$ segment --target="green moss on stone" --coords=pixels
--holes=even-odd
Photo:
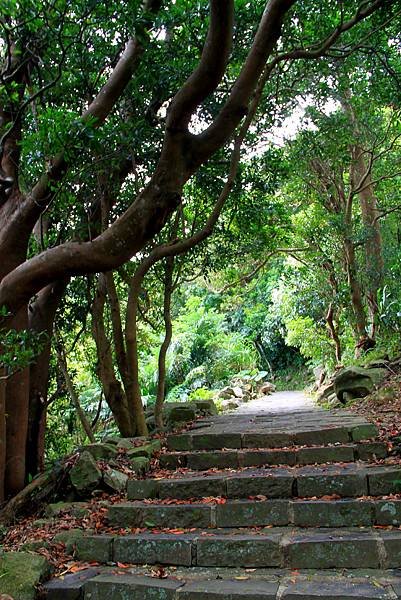
[[[38,584],[51,573],[49,564],[45,558],[39,555],[26,552],[11,552],[0,555],[0,591],[5,594],[8,594],[19,600],[35,600]]]

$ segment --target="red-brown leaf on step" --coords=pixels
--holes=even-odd
[[[151,576],[156,578],[163,579],[164,579],[168,577],[168,575],[163,567],[159,567],[156,569],[152,569],[151,572]]]
[[[70,565],[69,572],[73,573],[76,573],[87,569],[87,565],[83,565],[75,564],[71,566]]]
[[[130,568],[132,565],[119,562],[116,563],[119,568],[124,569]]]
[[[185,530],[176,528],[177,529],[167,529],[168,533],[176,535],[180,535],[185,533]]]
[[[342,499],[340,498],[342,497],[337,494],[332,494],[330,495],[325,495],[320,498],[320,500],[326,501],[330,501]]]
[[[216,504],[223,505],[227,503],[227,499],[222,497],[218,497],[220,498],[216,498]]]

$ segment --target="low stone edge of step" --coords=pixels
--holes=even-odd
[[[269,498],[314,497],[336,494],[342,497],[381,496],[399,492],[401,483],[401,466],[370,465],[348,468],[336,465],[325,467],[273,468],[262,470],[247,470],[237,473],[204,474],[167,478],[132,479],[127,482],[127,496],[129,500],[158,499],[172,498],[183,499],[221,496],[228,498],[247,498],[251,496],[264,495]]]
[[[381,526],[401,526],[401,499],[377,499],[372,498],[350,499],[336,500],[332,499],[296,500],[281,499],[269,500],[237,500],[206,503],[170,504],[135,502],[117,503],[108,507],[107,520],[112,527],[148,527],[175,528],[178,523],[181,528],[199,527],[206,528],[215,528],[273,526],[320,527]]]
[[[394,600],[401,597],[401,581],[389,583],[384,573],[382,579],[358,579],[354,581],[341,577],[321,579],[311,576],[297,580],[292,576],[283,577],[278,581],[271,581],[260,579],[248,579],[245,574],[244,580],[223,579],[186,581],[185,580],[161,579],[121,573],[117,574],[98,574],[91,569],[88,574],[82,573],[68,576],[62,580],[53,580],[44,586],[42,597],[48,600],[108,600],[116,595],[120,598],[128,597],[133,600],[280,600]]]
[[[262,531],[202,530],[184,533],[178,532],[161,532],[120,535],[94,535],[76,539],[75,557],[81,561],[96,562],[101,564],[166,565],[181,567],[219,567],[317,569],[399,569],[401,565],[401,531],[397,530],[355,529],[343,530],[304,530],[288,528],[270,528]]]
[[[283,431],[230,433],[220,432],[207,432],[202,429],[182,434],[169,435],[167,439],[167,446],[169,450],[181,451],[218,449],[227,448],[237,449],[246,448],[273,448],[312,444],[341,443],[357,442],[374,438],[378,436],[379,432],[375,424],[367,422],[361,424],[346,426],[330,427],[294,432]]]
[[[216,450],[212,451],[168,452],[160,455],[159,459],[161,468],[173,469],[185,467],[195,470],[206,470],[217,466],[221,468],[240,468],[252,466],[260,466],[278,464],[284,464],[289,466],[315,464],[317,463],[366,461],[384,458],[387,456],[387,444],[383,442],[360,442],[353,444],[345,444],[326,446],[318,446],[266,449]]]

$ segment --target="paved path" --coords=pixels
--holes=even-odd
[[[89,534],[75,539],[75,558],[100,566],[50,583],[48,600],[65,600],[68,586],[74,586],[75,594],[67,597],[79,600],[401,600],[401,496],[399,492],[401,465],[383,463],[387,455],[387,444],[377,439],[377,427],[361,417],[342,410],[322,410],[301,392],[279,392],[245,404],[235,412],[202,419],[181,434],[168,436],[167,448],[158,457],[158,469],[147,476],[130,479],[127,485],[127,497],[109,505],[106,517],[110,527],[104,535]]]
[[[237,414],[242,414],[262,412],[290,412],[301,409],[309,410],[315,407],[313,400],[303,392],[299,391],[281,391],[268,396],[264,396],[243,404],[234,412]]]

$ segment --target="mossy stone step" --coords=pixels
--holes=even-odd
[[[383,442],[361,442],[354,444],[343,444],[328,446],[293,447],[286,449],[264,449],[221,450],[207,451],[177,452],[168,452],[160,455],[159,459],[161,468],[171,469],[186,468],[193,470],[207,470],[211,468],[231,468],[256,467],[268,465],[287,465],[292,466],[299,465],[318,464],[334,462],[353,462],[359,460],[367,461],[385,458],[387,454],[387,445]]]
[[[212,427],[204,429],[190,431],[184,434],[167,436],[167,446],[169,450],[178,451],[228,449],[255,448],[279,448],[304,445],[322,445],[334,443],[342,444],[375,438],[379,435],[378,429],[374,424],[366,422],[355,423],[351,420],[349,424],[320,426],[297,429],[289,426],[281,429],[253,426],[240,431],[228,433],[224,427]]]
[[[181,504],[148,504],[141,502],[118,503],[110,506],[107,517],[109,524],[114,527],[140,527],[181,528],[214,528],[226,528],[294,525],[300,527],[338,527],[386,525],[401,526],[401,496],[400,499],[391,499],[377,500],[373,498],[330,500],[293,500],[281,499],[256,501],[248,500],[229,500],[224,503],[208,504],[201,503]]]
[[[397,569],[401,567],[401,530],[379,530],[371,528],[313,529],[282,528],[278,527],[256,530],[232,529],[228,530],[214,529],[198,530],[185,533],[146,533],[118,536],[106,535],[88,536],[77,541],[76,556],[79,560],[107,563],[112,562],[118,563],[170,565],[180,566],[265,568],[276,567],[294,569],[367,569]]]
[[[335,573],[303,571],[292,571],[277,569],[273,571],[260,569],[250,571],[242,569],[200,568],[165,568],[165,578],[159,579],[151,576],[151,567],[136,567],[131,569],[101,568],[101,575],[92,569],[73,575],[68,575],[61,579],[56,579],[44,586],[47,600],[215,600],[313,600],[394,600],[400,597],[401,579],[390,571],[382,571]],[[80,589],[72,595],[71,588],[75,587],[78,579],[77,574],[81,577]]]
[[[247,498],[251,496],[264,495],[269,498],[313,497],[334,494],[344,497],[357,497],[366,495],[379,496],[396,493],[401,490],[401,466],[376,466],[368,463],[358,464],[351,463],[347,465],[312,466],[287,468],[277,467],[261,469],[246,469],[236,473],[223,471],[212,475],[207,472],[194,475],[188,474],[184,476],[161,479],[129,480],[127,486],[128,500],[142,500],[146,498],[170,498],[183,499],[222,496],[229,498]]]

